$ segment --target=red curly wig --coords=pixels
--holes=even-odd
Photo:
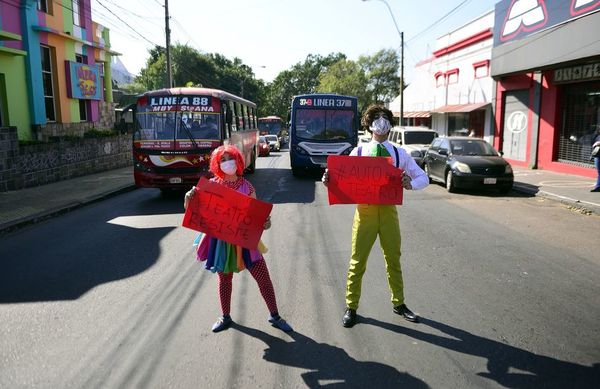
[[[243,174],[245,164],[243,156],[239,150],[235,146],[231,145],[222,145],[214,150],[211,154],[210,161],[210,171],[216,176],[222,179],[224,178],[225,174],[221,169],[220,166],[222,156],[226,153],[233,157],[235,159],[237,168],[236,173],[238,176],[242,176]]]

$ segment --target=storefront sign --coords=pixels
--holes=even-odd
[[[102,100],[102,87],[99,67],[96,65],[91,65],[69,61],[65,61],[66,65],[68,97],[76,99]]]
[[[496,4],[495,9],[494,40],[494,47],[507,42],[522,38],[548,28],[553,27],[579,17],[595,12],[600,11],[600,0],[568,0],[558,1],[536,0],[502,0]]]
[[[560,83],[575,82],[593,80],[600,79],[600,63],[593,63],[595,64],[590,64],[574,66],[566,68],[556,69],[554,72],[554,83]]]

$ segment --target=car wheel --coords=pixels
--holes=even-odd
[[[433,181],[430,175],[429,168],[427,164],[424,164],[423,168],[429,180],[429,183],[432,183]]]
[[[453,181],[453,174],[452,170],[448,170],[446,177],[446,188],[448,192],[453,193],[456,191],[456,188]]]
[[[299,177],[301,174],[301,169],[297,167],[293,167],[291,168],[292,172],[292,173],[294,177]]]

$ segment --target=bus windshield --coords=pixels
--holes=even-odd
[[[296,134],[299,138],[310,140],[340,140],[349,139],[354,136],[353,122],[354,122],[354,111],[315,109],[298,109],[295,114]]]
[[[220,140],[220,119],[219,115],[214,113],[168,112],[138,112],[137,118],[139,129],[135,135],[134,140],[146,141],[157,140],[185,140],[189,139],[206,140]]]

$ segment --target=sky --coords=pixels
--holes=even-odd
[[[406,80],[411,81],[411,70],[417,62],[430,57],[437,38],[492,10],[498,0],[261,0],[168,0],[172,44],[186,44],[203,53],[219,53],[232,60],[236,57],[252,68],[256,77],[270,83],[280,72],[306,59],[309,54],[325,55],[342,52],[351,60],[356,60],[362,55],[371,55],[382,49],[400,50],[400,30],[404,33],[405,48],[404,61]],[[136,74],[145,66],[149,49],[155,45],[166,46],[164,0],[91,0],[93,20],[110,29],[111,49],[121,54],[120,59],[131,73]]]

